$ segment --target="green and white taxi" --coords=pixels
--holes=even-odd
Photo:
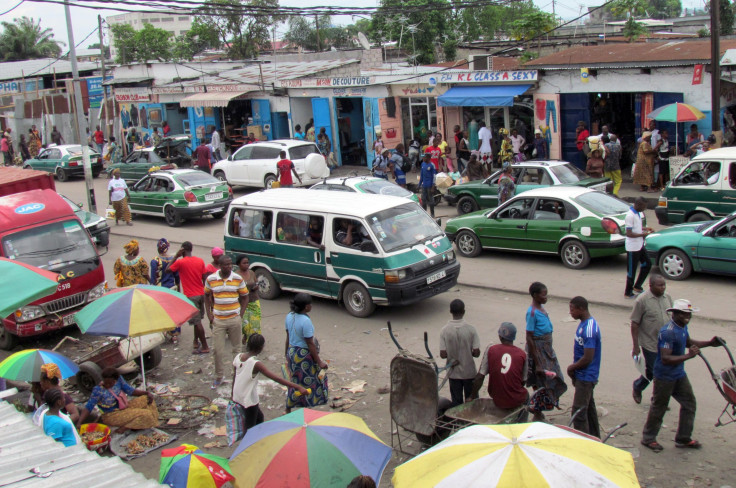
[[[451,244],[442,230],[418,204],[401,197],[330,191],[306,191],[295,189],[272,189],[239,197],[231,204],[225,230],[225,250],[235,258],[247,255],[258,279],[260,298],[275,299],[283,289],[339,300],[353,316],[368,317],[377,305],[389,306],[411,304],[448,290],[456,285],[460,269]]]
[[[84,171],[81,145],[53,145],[43,150],[34,158],[26,160],[23,164],[23,168],[46,171],[54,174],[58,181],[66,181],[73,176],[84,176]],[[90,148],[90,158],[93,177],[97,177],[102,172],[103,168],[102,160],[99,154]]]
[[[353,192],[372,194],[396,196],[407,198],[419,203],[419,199],[416,194],[400,186],[385,179],[371,176],[352,176],[344,177],[328,178],[310,187],[310,190]]]
[[[445,230],[449,238],[454,241],[459,253],[466,257],[476,257],[485,249],[559,255],[564,265],[573,269],[581,269],[587,266],[593,257],[611,256],[625,252],[624,219],[631,206],[625,202],[605,193],[585,188],[569,186],[558,186],[527,191],[511,199],[496,209],[479,211],[451,219],[447,222]]]
[[[172,170],[161,170],[153,172],[144,177],[129,189],[130,196],[129,205],[132,214],[160,216],[164,217],[168,225],[175,227],[181,225],[186,219],[210,215],[216,219],[224,217],[233,198],[232,191],[227,184],[202,171],[191,169],[176,169]]]

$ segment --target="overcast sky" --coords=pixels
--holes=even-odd
[[[68,37],[63,6],[49,3],[35,3],[30,0],[25,0],[22,4],[10,12],[0,16],[0,20],[11,23],[14,17],[28,16],[37,19],[41,18],[41,27],[52,29],[57,40],[63,40],[65,47],[68,43]],[[107,16],[121,13],[112,10],[83,8],[71,6],[71,12],[75,43],[79,44],[87,35],[97,28],[97,15]],[[303,7],[307,6],[328,5],[342,6],[349,5],[359,7],[377,6],[378,0],[281,0],[281,5]],[[600,5],[601,0],[556,0],[555,9],[557,15],[567,19],[575,18],[588,6]],[[702,8],[704,0],[682,0],[683,8]],[[534,0],[536,4],[546,11],[552,11],[552,0]],[[99,41],[95,31],[90,38],[81,43],[80,48],[84,48]],[[5,11],[16,4],[21,0],[7,0],[2,2],[1,11]],[[341,24],[348,24],[354,21],[348,16],[342,16],[334,20]],[[277,31],[277,36],[284,33],[285,27],[281,26]]]

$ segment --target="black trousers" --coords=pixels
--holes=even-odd
[[[246,430],[247,430],[259,424],[264,422],[264,416],[258,404],[245,408],[245,426]]]
[[[449,384],[452,404],[454,406],[462,404],[466,401],[470,400],[473,384],[473,378],[469,379],[457,379],[449,378]]]
[[[696,410],[696,399],[687,375],[674,381],[668,381],[655,378],[653,382],[653,392],[652,401],[642,436],[643,442],[650,442],[655,441],[661,427],[670,399],[674,398],[680,405],[678,428],[674,439],[678,443],[686,443],[690,441],[693,429]]]
[[[573,383],[575,390],[572,409],[573,414],[579,410],[580,411],[573,420],[573,427],[577,430],[588,434],[595,437],[600,438],[600,430],[595,402],[593,393],[597,382],[580,381],[576,379]]]
[[[627,276],[625,294],[627,296],[633,294],[633,288],[641,289],[651,269],[651,264],[647,256],[645,247],[643,246],[639,251],[627,251]],[[639,270],[638,279],[636,276],[638,266]]]

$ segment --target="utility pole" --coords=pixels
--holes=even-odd
[[[103,102],[105,121],[105,133],[109,135],[113,133],[110,126],[110,121],[108,111],[107,92],[107,88],[104,84],[106,80],[105,51],[102,24],[102,19],[101,15],[98,15],[98,27],[99,41],[101,53],[101,71],[103,95]]]
[[[316,36],[317,48],[317,52],[321,52],[321,45],[319,32],[319,28],[318,15],[315,15],[315,26]]]
[[[719,29],[720,23],[720,0],[710,0],[711,30],[711,89],[712,107],[711,116],[712,120],[711,124],[713,132],[718,133],[716,136],[720,143],[720,132],[721,128],[720,119],[720,49]]]
[[[82,154],[88,205],[89,211],[93,213],[97,212],[94,190],[90,157],[90,149],[86,140],[84,140],[84,111],[76,53],[70,10],[69,0],[64,3],[69,45],[70,47],[69,55],[71,63],[73,79],[74,103],[74,111],[77,133],[79,142],[82,148]]]

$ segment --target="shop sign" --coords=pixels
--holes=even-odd
[[[285,88],[310,88],[360,86],[367,86],[375,83],[375,77],[360,76],[354,77],[342,77],[320,78],[305,78],[289,80],[282,80],[277,82],[276,85]]]
[[[694,66],[694,68],[692,81],[691,85],[697,85],[702,84],[702,80],[703,70],[704,65],[700,64],[698,64]]]
[[[100,108],[102,104],[103,97],[105,89],[103,88],[102,81],[102,77],[89,77],[91,78],[86,78],[87,88],[90,108]],[[110,76],[105,78],[108,82],[114,78]]]
[[[517,71],[473,71],[458,73],[442,73],[428,77],[427,82],[430,86],[438,83],[477,83],[537,81],[538,74],[538,70],[521,70]]]
[[[259,90],[261,88],[256,85],[244,84],[239,84],[237,85],[209,85],[205,88],[207,92],[243,92]]]
[[[170,86],[152,87],[152,94],[166,94],[189,93],[201,93],[205,91],[204,86],[198,85],[194,86]]]
[[[36,91],[38,89],[43,89],[43,87],[39,85],[39,79],[30,79],[26,80],[19,80],[3,82],[0,82],[0,95],[32,91]]]
[[[115,88],[115,100],[118,102],[147,102],[151,100],[150,92],[148,88]]]
[[[354,88],[333,88],[333,96],[352,97],[361,97],[366,95],[367,88],[352,87]]]

